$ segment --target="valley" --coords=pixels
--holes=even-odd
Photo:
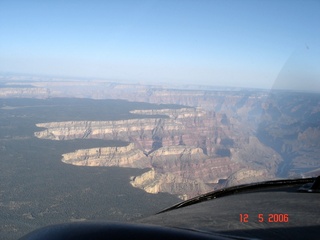
[[[119,84],[100,82],[57,82],[33,81],[24,88],[20,82],[19,87],[9,86],[0,89],[0,111],[1,175],[0,210],[3,217],[1,233],[4,238],[20,235],[40,226],[67,221],[98,220],[114,220],[127,221],[152,214],[180,201],[227,186],[280,178],[290,178],[316,175],[320,168],[318,157],[320,153],[320,98],[319,94],[245,89],[195,89],[175,89],[156,86]]]

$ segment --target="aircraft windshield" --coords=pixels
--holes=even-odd
[[[320,1],[314,1],[122,1],[0,1],[0,206],[0,239],[15,239],[36,228],[57,223],[91,220],[129,221],[153,214],[171,205],[211,191],[230,186],[276,179],[314,177],[320,175],[320,44]]]

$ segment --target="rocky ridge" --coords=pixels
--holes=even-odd
[[[179,85],[175,90],[171,87],[133,84],[122,84],[99,81],[78,82],[55,79],[54,81],[31,81],[27,84],[34,86],[26,88],[15,88],[8,79],[7,87],[0,89],[0,94],[3,98],[18,97],[44,98],[61,97],[71,97],[101,99],[123,99],[133,101],[163,104],[179,104],[191,107],[200,107],[206,115],[193,118],[180,118],[169,117],[169,113],[149,112],[142,110],[137,110],[137,114],[149,115],[160,114],[167,115],[167,119],[179,120],[173,124],[179,124],[183,129],[172,134],[163,127],[169,124],[169,120],[158,120],[156,130],[145,130],[141,137],[137,137],[137,131],[133,134],[119,133],[119,138],[135,144],[135,148],[140,149],[147,155],[159,147],[182,145],[201,148],[206,156],[216,159],[223,156],[235,162],[244,162],[244,166],[253,165],[246,174],[265,177],[257,177],[256,180],[263,180],[271,176],[290,177],[296,177],[320,167],[318,158],[319,154],[320,130],[319,126],[320,120],[320,94],[294,93],[294,92],[233,89],[224,90],[220,89],[201,88],[197,90],[183,89]],[[89,137],[115,139],[112,134],[103,132],[99,134],[91,135]],[[69,133],[53,134],[57,140],[67,139],[73,134]],[[235,174],[229,182],[245,181],[242,174]],[[82,130],[77,134],[78,129],[73,129],[75,138],[87,138]],[[259,170],[266,168],[266,174],[260,174]],[[17,81],[16,84],[23,85],[23,81]],[[256,156],[254,162],[252,156]],[[253,154],[262,154],[257,156]],[[251,137],[255,137],[257,141]]]
[[[123,167],[144,168],[151,167],[148,159],[145,155],[141,150],[135,148],[133,143],[131,143],[127,146],[121,147],[105,147],[85,149],[76,150],[75,152],[67,153],[62,155],[62,162],[79,166],[112,166]]]
[[[158,118],[148,118],[111,121],[76,121],[41,123],[37,124],[38,127],[47,129],[35,133],[36,137],[45,139],[58,140],[64,140],[80,138],[95,138],[113,140],[120,140],[130,142],[127,147],[109,147],[85,149],[78,150],[74,152],[63,154],[62,161],[69,164],[84,166],[110,166],[144,168],[152,169],[141,176],[136,176],[131,179],[131,184],[150,193],[167,192],[178,195],[181,199],[186,199],[214,189],[220,179],[226,179],[233,173],[245,167],[251,170],[251,175],[256,177],[261,168],[266,168],[268,176],[274,176],[277,164],[281,161],[281,157],[261,143],[256,139],[252,140],[247,136],[237,137],[238,132],[229,125],[223,124],[224,115],[206,112],[199,108],[183,108],[179,109],[145,110],[135,110],[130,113],[149,116],[154,115]],[[253,165],[243,157],[244,153],[242,149],[256,149],[258,145],[261,152],[255,152],[257,156],[261,155],[259,164]],[[268,163],[263,162],[268,157]]]

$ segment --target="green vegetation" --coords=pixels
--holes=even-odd
[[[109,220],[126,221],[153,213],[178,201],[175,197],[165,194],[152,195],[131,186],[129,182],[130,176],[141,175],[145,170],[122,168],[80,167],[65,164],[61,162],[61,155],[78,149],[107,146],[123,146],[129,144],[122,141],[110,141],[94,139],[82,139],[62,141],[55,141],[39,139],[34,137],[34,132],[41,130],[34,125],[41,122],[83,120],[115,120],[143,117],[138,115],[130,114],[129,111],[137,109],[147,109],[178,108],[178,106],[160,105],[113,100],[65,99],[0,99],[0,166],[1,170],[0,179],[0,227],[0,238],[10,238],[15,239],[32,230],[45,225],[82,219],[93,220]],[[5,105],[12,107],[2,109]]]

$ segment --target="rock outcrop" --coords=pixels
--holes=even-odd
[[[238,171],[237,171],[230,176],[228,178],[225,184],[226,187],[234,186],[242,184],[246,184],[250,183],[257,182],[256,180],[259,179],[259,181],[275,180],[274,175],[270,174],[266,169],[260,169],[256,170],[252,169],[242,169]]]
[[[66,140],[80,138],[95,138],[113,140],[120,140],[130,142],[127,147],[110,147],[83,149],[63,155],[62,161],[69,164],[84,166],[110,166],[144,168],[152,169],[141,176],[132,177],[131,185],[141,188],[150,193],[167,192],[178,195],[181,199],[186,199],[213,190],[221,179],[226,179],[233,173],[243,168],[251,169],[252,171],[264,168],[270,176],[274,176],[277,168],[277,164],[281,161],[281,157],[264,145],[256,138],[251,137],[247,134],[241,133],[234,119],[226,119],[226,115],[207,112],[199,108],[183,108],[179,109],[137,110],[130,112],[142,116],[151,116],[146,118],[111,121],[76,121],[40,123],[36,126],[47,129],[35,133],[35,137],[54,140]],[[261,160],[253,160],[250,153]],[[237,181],[241,180],[238,176]]]
[[[153,118],[132,119],[115,121],[74,121],[60,122],[40,123],[35,126],[47,129],[34,133],[36,137],[44,139],[61,140],[92,138],[127,141],[135,143],[136,147],[147,153],[163,146],[167,146],[184,145],[201,147],[207,152],[214,153],[215,149],[212,147],[211,142],[215,142],[217,138],[223,137],[223,131],[214,128],[214,118],[206,115],[203,110],[191,108],[184,108],[180,109],[146,110],[133,111],[132,113],[150,115],[160,115],[163,117]]]
[[[156,181],[152,181],[154,186],[150,192],[165,191],[174,192],[181,196],[178,189],[183,189],[179,179],[175,178],[176,183],[170,182],[165,183],[171,179],[170,171],[174,164],[181,167],[181,182],[191,181],[189,189],[196,189],[196,180],[201,192],[209,186],[214,188],[217,181],[233,176],[229,184],[249,181],[250,176],[255,176],[256,180],[263,180],[277,176],[283,177],[300,176],[305,172],[309,172],[320,167],[320,163],[318,159],[320,136],[319,126],[320,120],[320,94],[292,93],[287,93],[279,91],[270,92],[266,91],[232,89],[227,90],[198,88],[198,90],[186,89],[173,89],[163,86],[151,86],[135,84],[122,84],[99,81],[85,82],[66,81],[59,79],[44,81],[29,81],[30,87],[14,87],[9,79],[7,85],[0,89],[0,97],[4,98],[17,97],[51,98],[58,97],[69,97],[103,99],[122,99],[132,101],[162,104],[177,104],[189,107],[184,108],[149,110],[133,110],[131,114],[136,114],[137,118],[133,119],[112,121],[77,121],[38,123],[37,126],[45,129],[35,133],[38,138],[57,140],[64,140],[77,138],[122,140],[133,144],[135,150],[140,150],[151,163],[146,167],[154,169]],[[200,148],[205,156],[203,163],[185,165],[176,163],[185,158],[189,158],[196,163],[198,158],[194,158],[192,153],[189,157],[187,152],[176,156],[168,147],[172,146],[184,146],[194,150]],[[102,160],[110,157],[106,154],[87,164],[105,164]],[[187,171],[194,171],[195,176],[204,176],[202,183],[197,179],[191,179]],[[165,154],[166,159],[153,156],[158,150]],[[71,159],[79,159],[68,163],[80,163],[82,158],[78,156]],[[145,189],[149,186],[146,181],[142,184],[134,183]],[[130,166],[145,167],[133,161]],[[170,167],[161,172],[166,164]],[[119,166],[126,161],[119,160]],[[23,81],[15,83],[23,86]],[[209,172],[212,166],[216,171]],[[237,172],[240,166],[244,171]],[[162,167],[157,163],[163,161]],[[196,168],[201,165],[202,170]],[[89,154],[81,152],[84,156]],[[169,171],[165,176],[164,171]],[[89,159],[95,159],[92,155]]]
[[[149,159],[145,155],[141,150],[135,148],[133,142],[127,146],[121,147],[106,147],[76,150],[75,152],[68,153],[61,155],[63,156],[62,160],[64,163],[71,164],[79,166],[114,166],[121,167],[144,168],[151,167]]]
[[[220,179],[226,179],[232,172],[236,171],[242,167],[241,163],[233,162],[228,158],[212,158],[203,153],[202,149],[193,147],[177,146],[172,146],[170,147],[164,147],[152,152],[149,156],[151,160],[152,170],[141,175],[131,179],[131,183],[133,186],[141,188],[150,193],[167,192],[178,195],[181,199],[187,199],[209,191],[214,189],[214,184],[218,183]]]
[[[164,174],[161,174],[153,169],[145,173],[140,176],[132,177],[131,184],[132,186],[140,188],[144,190],[149,193],[155,194],[161,192],[166,192],[177,195],[181,199],[185,200],[198,195],[212,190],[212,187],[206,184],[202,181],[196,181],[184,178],[180,176],[175,173],[168,172]]]

